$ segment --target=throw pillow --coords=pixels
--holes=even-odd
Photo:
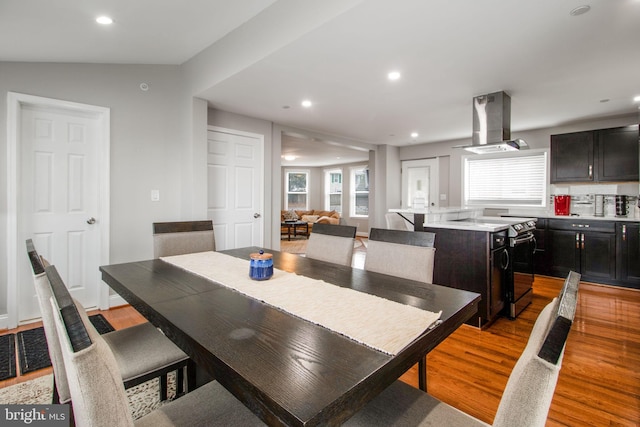
[[[290,211],[285,211],[283,215],[285,221],[295,221],[299,219],[299,218],[296,213],[292,210],[288,210]]]

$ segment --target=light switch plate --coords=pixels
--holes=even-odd
[[[153,190],[151,190],[151,201],[152,201],[156,202],[160,200],[160,195],[159,190],[155,189]]]

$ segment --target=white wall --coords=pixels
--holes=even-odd
[[[7,160],[7,92],[15,92],[111,108],[111,204],[110,259],[112,263],[152,258],[151,222],[161,220],[180,219],[183,214],[181,171],[183,147],[189,144],[190,126],[186,119],[191,114],[191,100],[184,95],[178,66],[147,66],[80,64],[10,63],[0,61],[0,93],[4,96],[0,105],[0,162],[3,166],[0,175],[0,267],[0,315],[6,313],[7,284],[6,279],[7,249],[5,244],[7,236],[7,180],[5,167]],[[160,189],[160,202],[151,202],[150,189]],[[140,82],[148,82],[150,89],[145,92],[139,89]]]
[[[400,160],[408,160],[439,157],[441,169],[448,162],[448,205],[453,206],[460,206],[462,202],[462,163],[461,156],[470,154],[462,149],[453,149],[454,146],[471,144],[471,138],[443,142],[413,145],[400,148]],[[638,115],[632,114],[623,116],[606,119],[581,122],[549,128],[513,133],[511,138],[522,138],[527,142],[531,149],[550,147],[550,135],[589,130],[599,129],[638,124]],[[445,187],[443,172],[441,170],[441,194]]]

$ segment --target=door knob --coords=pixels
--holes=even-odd
[[[254,213],[253,217],[257,219],[258,218],[262,216],[258,213]]]
[[[96,223],[96,219],[93,217],[92,216],[91,218],[87,219],[86,223],[91,225]]]

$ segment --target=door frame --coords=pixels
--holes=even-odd
[[[266,203],[265,196],[265,180],[266,174],[265,151],[265,136],[261,134],[212,125],[207,125],[207,133],[210,131],[237,135],[252,138],[256,138],[260,144],[260,159],[262,171],[260,178],[260,188],[257,190],[260,195],[260,213],[262,220],[262,224],[260,230],[260,247],[264,246],[265,240],[265,229],[267,221],[267,217],[265,214],[265,207]],[[206,149],[208,153],[208,137],[207,135]],[[208,183],[206,190],[208,193]],[[208,205],[207,207],[207,216],[208,214]],[[215,221],[214,223],[214,230],[215,228]]]
[[[31,106],[86,114],[97,119],[98,127],[98,146],[96,151],[98,164],[98,210],[100,230],[99,235],[100,264],[104,265],[109,263],[110,233],[110,108],[12,92],[8,92],[7,101],[7,260],[7,315],[4,319],[0,318],[0,327],[15,328],[19,320],[17,256],[26,251],[25,242],[18,242],[18,231],[20,212],[19,194],[21,165],[20,152],[22,110],[24,106]],[[100,280],[99,271],[95,271],[98,278],[98,303],[100,309],[109,309],[109,287]]]
[[[439,158],[426,158],[424,159],[402,160],[401,163],[401,198],[402,208],[404,209],[408,208],[409,201],[405,199],[406,181],[408,178],[405,172],[405,167],[416,166],[422,166],[429,167],[429,186],[430,184],[429,192],[430,198],[427,202],[427,208],[439,208]],[[429,202],[434,203],[432,207]]]

